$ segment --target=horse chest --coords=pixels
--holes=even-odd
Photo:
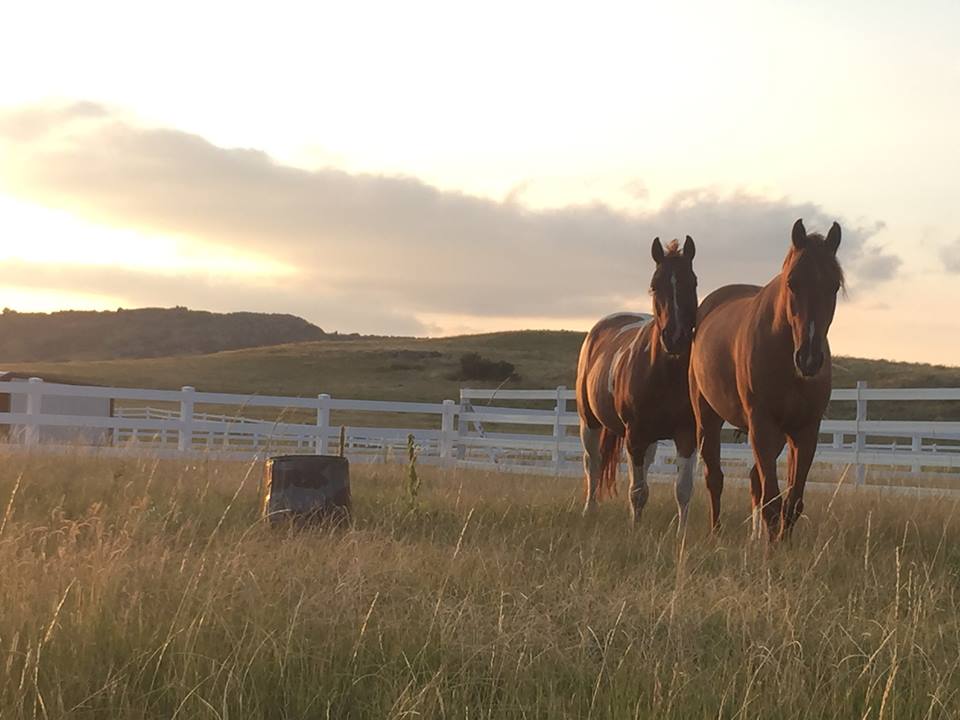
[[[686,373],[680,367],[671,372],[675,368],[646,368],[644,373],[635,373],[626,379],[621,391],[616,395],[619,416],[628,424],[661,428],[671,428],[689,415],[692,416],[689,405],[689,393]]]
[[[782,427],[787,430],[806,426],[821,419],[826,407],[828,396],[823,393],[819,387],[813,386],[807,381],[796,379],[782,390],[778,397],[778,407],[770,408]]]

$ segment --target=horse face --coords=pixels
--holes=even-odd
[[[834,316],[838,291],[843,285],[843,274],[835,256],[840,242],[840,226],[834,222],[826,238],[816,234],[808,235],[799,219],[794,225],[792,239],[793,245],[786,261],[784,271],[786,306],[794,343],[794,364],[799,374],[804,377],[815,377],[823,367],[827,345],[827,333]]]
[[[668,354],[678,355],[688,351],[694,336],[697,311],[697,278],[691,265],[695,254],[695,243],[688,235],[681,251],[678,241],[672,241],[665,253],[658,238],[653,241],[652,254],[656,267],[651,283],[655,321],[658,326],[661,346]]]

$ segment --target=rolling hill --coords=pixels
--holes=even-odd
[[[64,311],[52,313],[21,313],[6,309],[0,315],[0,362],[15,362],[83,360],[157,357],[209,353],[225,350],[321,339],[327,336],[321,329],[294,315],[241,312],[222,314],[178,308],[119,309],[115,311]]]

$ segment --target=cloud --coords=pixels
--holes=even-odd
[[[92,102],[82,101],[63,105],[33,105],[0,113],[0,138],[10,141],[31,143],[46,137],[52,132],[82,121],[108,118],[110,114],[107,108]]]
[[[127,299],[137,306],[170,306],[174,304],[184,304],[190,307],[223,312],[246,310],[295,314],[312,319],[327,317],[333,324],[318,323],[325,330],[372,332],[376,330],[398,335],[419,335],[427,333],[430,327],[413,317],[376,303],[357,304],[353,297],[327,292],[323,288],[311,287],[305,278],[294,282],[285,279],[282,285],[260,281],[243,281],[234,276],[226,278],[212,278],[199,273],[181,274],[159,273],[100,265],[39,264],[15,260],[4,262],[4,285],[39,290],[63,290],[66,277],[71,291],[110,296]]]
[[[644,309],[652,264],[648,251],[652,238],[691,235],[698,241],[697,268],[702,293],[729,282],[766,283],[780,268],[794,220],[802,216],[808,229],[825,231],[835,217],[814,203],[697,189],[676,194],[657,210],[627,213],[598,203],[535,211],[521,204],[522,184],[502,202],[438,189],[412,177],[352,174],[331,167],[311,171],[280,164],[258,150],[220,148],[196,135],[172,129],[143,127],[106,107],[81,103],[61,108],[36,107],[0,112],[0,147],[4,152],[0,182],[7,192],[108,225],[186,237],[228,253],[235,250],[271,257],[301,269],[290,290],[270,297],[254,292],[259,301],[306,306],[300,292],[326,297],[328,313],[307,315],[321,324],[348,330],[332,313],[363,310],[390,322],[414,326],[417,313],[443,313],[482,316],[589,317],[624,307]],[[845,225],[840,257],[856,280],[875,282],[891,277],[900,259],[864,245],[877,228]],[[201,306],[212,297],[232,295],[231,306],[249,295],[241,286],[167,287],[161,279],[126,282],[104,267],[98,280],[135,295],[146,287],[172,294],[167,301]],[[77,272],[64,268],[62,287],[80,280]]]
[[[859,287],[868,287],[892,279],[896,274],[902,264],[902,259],[898,256],[887,254],[882,247],[869,247],[864,249],[856,261],[854,268]]]
[[[941,248],[939,254],[945,270],[949,273],[960,273],[960,236],[951,243]]]

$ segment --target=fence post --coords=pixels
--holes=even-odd
[[[914,474],[919,474],[922,470],[922,461],[919,456],[922,452],[922,437],[919,433],[912,436],[911,450],[914,456],[911,465],[911,469]]]
[[[467,401],[464,396],[463,388],[460,388],[460,394],[459,413],[457,427],[456,457],[459,461],[465,459],[465,452],[466,446],[465,439],[469,429],[469,423],[465,418],[467,411]]]
[[[330,394],[323,393],[318,395],[318,399],[316,423],[317,427],[316,450],[316,454],[325,456],[328,452],[328,432],[330,424],[330,410],[329,406]]]
[[[39,444],[40,436],[40,426],[35,417],[41,414],[42,398],[42,379],[37,377],[32,377],[28,379],[26,398],[26,413],[29,417],[25,427],[24,438],[24,444],[28,446],[34,446]]]
[[[193,435],[192,428],[195,388],[191,386],[184,386],[181,388],[182,396],[180,403],[180,423],[178,437],[178,450],[182,452],[190,450],[192,446]]]
[[[455,443],[454,432],[454,420],[456,413],[456,405],[453,400],[445,399],[442,404],[441,426],[440,449],[440,456],[444,466],[452,457]]]
[[[855,448],[856,468],[856,485],[865,485],[866,467],[861,461],[860,454],[866,450],[866,434],[861,428],[861,424],[867,420],[867,401],[862,392],[867,389],[867,381],[857,381],[856,434]]]
[[[554,476],[559,478],[561,462],[561,443],[563,436],[562,416],[566,411],[566,399],[563,397],[567,387],[562,385],[557,387],[556,392],[555,414],[554,416],[553,431],[554,445],[552,451],[552,460],[554,467]]]

